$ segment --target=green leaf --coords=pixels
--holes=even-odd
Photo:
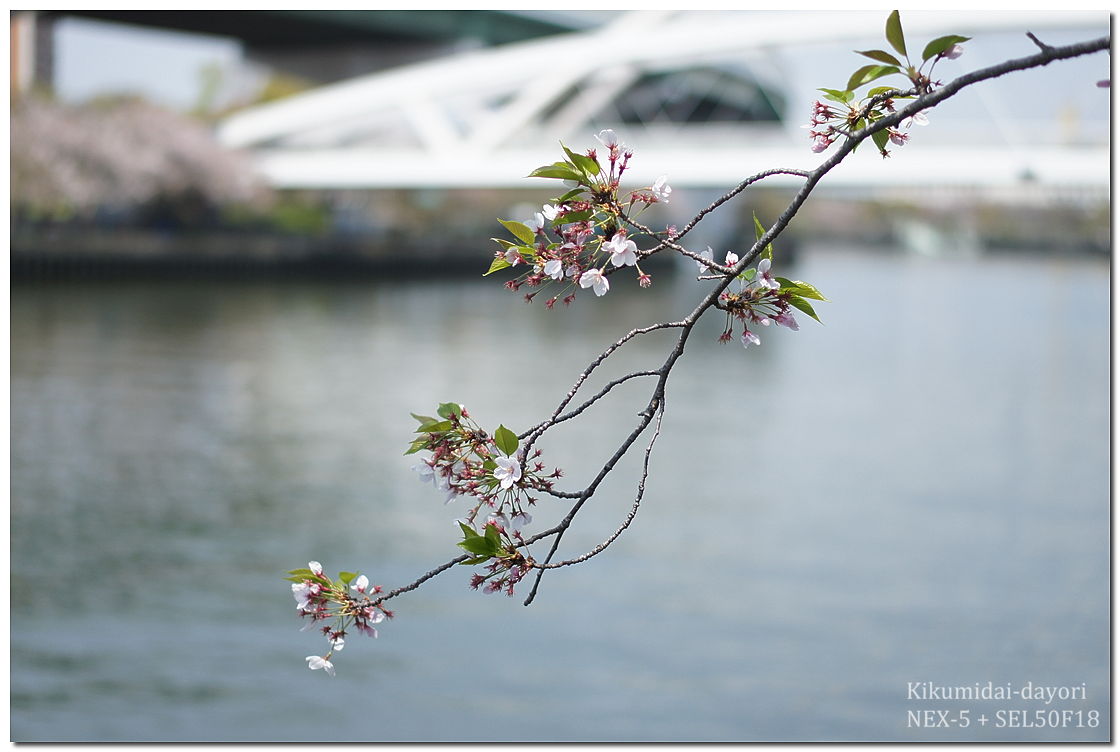
[[[752,281],[757,274],[757,269],[753,267],[749,267],[740,274],[739,278],[748,283]]]
[[[441,417],[449,419],[461,416],[462,410],[462,406],[456,403],[446,402],[439,405],[437,409],[437,412]]]
[[[894,10],[889,16],[886,22],[885,33],[887,40],[895,50],[905,57],[907,56],[905,41],[898,10]]]
[[[775,280],[779,282],[781,286],[778,291],[780,294],[788,292],[804,297],[828,302],[828,299],[821,294],[819,290],[812,285],[801,281],[792,280],[782,277],[775,277]]]
[[[415,419],[422,425],[428,423],[436,422],[436,418],[430,416],[418,415],[414,413],[409,414]]]
[[[488,275],[509,267],[512,265],[502,256],[495,256],[489,269],[483,276],[488,276]]]
[[[464,522],[458,521],[459,526],[464,534],[465,538],[480,537],[478,533],[470,526]]]
[[[413,454],[422,450],[427,446],[428,440],[426,437],[422,437],[416,439],[410,443],[409,448],[404,454],[405,456]]]
[[[897,87],[887,86],[879,86],[871,89],[867,92],[866,97],[869,98],[888,92],[893,91],[897,89]]]
[[[931,40],[923,50],[922,56],[923,62],[943,52],[953,45],[967,41],[971,38],[969,37],[954,35],[948,35]]]
[[[496,445],[502,452],[508,456],[512,456],[517,450],[519,443],[517,436],[509,429],[502,425],[500,425],[494,434],[494,441]]]
[[[752,214],[755,227],[756,241],[762,238],[766,231],[756,214]],[[761,255],[762,258],[773,259],[773,247],[772,243],[766,246]]]
[[[563,223],[572,223],[585,221],[589,219],[593,216],[593,211],[590,209],[580,211],[567,214],[563,217]]]
[[[583,183],[583,175],[571,164],[567,162],[558,162],[551,165],[543,166],[532,171],[527,177],[533,177],[554,178],[579,182]]]
[[[868,65],[858,69],[853,73],[848,82],[848,89],[853,90],[871,81],[893,73],[901,73],[901,71],[897,66],[881,65]]]
[[[485,538],[497,549],[501,549],[500,538],[500,534],[497,525],[493,524],[489,524],[485,526]]]
[[[896,57],[885,51],[877,50],[856,51],[856,53],[877,61],[897,66],[903,65]]]
[[[305,568],[300,568],[302,569],[289,570],[287,574],[294,575],[298,575],[308,577],[315,576],[311,569]]]
[[[819,318],[808,301],[800,297],[792,296],[788,299],[791,305],[810,316],[819,323],[821,323]]]
[[[354,572],[344,572],[339,572],[339,580],[345,585],[349,585],[352,580],[356,577],[358,573]]]
[[[571,163],[589,175],[598,175],[601,168],[597,161],[585,155],[574,152],[564,145],[561,145],[571,161]]]
[[[481,536],[476,536],[459,542],[457,545],[461,547],[470,553],[490,558],[498,554],[501,550],[500,546],[496,546],[493,542],[486,538]]]
[[[879,149],[881,154],[885,149],[889,138],[889,134],[887,130],[883,129],[872,134],[872,138],[874,142]]]
[[[825,88],[821,88],[817,90],[820,91],[824,94],[825,98],[842,104],[849,104],[854,98],[854,92],[848,91],[843,91]]]
[[[427,434],[436,433],[441,433],[449,430],[454,426],[450,420],[431,419],[431,421],[423,424],[416,429],[416,433],[423,433]]]
[[[518,244],[517,244],[505,239],[495,238],[490,239],[502,246],[503,250],[507,250],[514,247],[518,247]]]
[[[560,197],[554,200],[554,203],[558,205],[568,202],[576,198],[585,193],[585,189],[581,188],[576,188],[566,193]]]
[[[499,219],[498,221],[523,243],[531,246],[535,241],[535,235],[534,231],[524,224],[520,222]]]
[[[535,260],[537,255],[537,251],[535,247],[510,243],[507,250],[516,250],[523,260],[531,262]],[[508,267],[513,266],[504,256],[495,256],[490,268],[483,276],[486,276],[491,273]],[[503,266],[500,262],[505,262]]]
[[[485,556],[476,556],[459,563],[462,565],[471,566],[484,563],[490,560],[492,557],[483,555]]]

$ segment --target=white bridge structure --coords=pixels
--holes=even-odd
[[[817,87],[844,88],[849,73],[870,61],[852,51],[887,47],[882,34],[886,12],[627,11],[597,29],[458,54],[351,79],[233,114],[217,130],[222,143],[250,151],[260,171],[274,187],[324,189],[532,187],[527,171],[560,158],[558,140],[578,151],[598,145],[592,135],[610,127],[636,152],[628,177],[638,186],[667,173],[673,187],[726,188],[757,172],[776,167],[812,169],[824,156],[811,153],[807,125]],[[931,126],[912,129],[910,142],[884,163],[870,143],[831,173],[828,184],[847,187],[964,186],[991,188],[1029,184],[1109,195],[1109,90],[1096,85],[1110,75],[1108,55],[1103,53],[975,85],[930,113]],[[902,21],[914,56],[930,38],[952,33],[972,36],[961,59],[939,61],[934,77],[947,81],[965,72],[1037,51],[1026,31],[1053,45],[1097,38],[1111,33],[1107,12],[903,12]]]

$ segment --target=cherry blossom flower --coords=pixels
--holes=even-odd
[[[929,124],[929,120],[924,112],[919,112],[911,116],[906,118],[901,121],[900,125],[908,129],[914,125],[921,126],[925,126]]]
[[[331,640],[332,652],[337,652],[343,650],[345,646],[345,639],[341,635],[336,637]]]
[[[633,241],[626,237],[624,232],[619,231],[613,236],[609,242],[603,244],[603,248],[611,253],[611,262],[613,266],[636,265],[637,260],[636,257],[637,246]]]
[[[323,576],[323,568],[321,564],[317,561],[311,561],[308,563],[308,567],[312,572],[312,573],[318,576]]]
[[[330,676],[335,676],[335,670],[333,664],[327,658],[320,656],[308,656],[304,659],[307,661],[309,669],[314,670],[323,669]]]
[[[602,271],[596,268],[592,268],[583,273],[580,277],[579,283],[582,288],[586,288],[593,287],[596,296],[601,296],[607,293],[609,289],[609,280],[603,276]]]
[[[651,189],[653,195],[658,201],[668,203],[672,189],[667,183],[667,175],[662,175],[657,178]]]
[[[704,252],[703,250],[699,255],[703,260],[712,261],[714,257],[714,253],[711,247],[709,245]],[[701,261],[695,261],[700,272],[703,273],[709,271],[709,267]]]
[[[818,135],[814,137],[811,146],[811,150],[815,153],[820,153],[826,150],[832,143],[828,136]]]
[[[728,251],[725,257],[725,265],[730,267],[735,265],[739,260],[738,254]]]
[[[799,326],[795,318],[793,317],[792,312],[787,309],[782,311],[772,319],[778,324],[789,328],[794,331],[799,331]]]
[[[494,525],[503,530],[509,529],[510,525],[509,521],[504,514],[498,513],[491,513],[487,519],[487,525]]]
[[[621,149],[625,146],[618,138],[613,129],[604,129],[597,134],[596,138],[604,146],[612,149],[617,148]]]
[[[759,345],[761,344],[760,338],[748,329],[744,329],[742,337],[743,346],[748,348],[750,344]]]
[[[515,532],[520,530],[526,525],[530,524],[533,518],[526,512],[519,512],[510,519],[510,529]]]
[[[947,59],[952,59],[954,60],[960,57],[964,52],[964,48],[957,44],[953,44],[946,50],[941,53],[941,56]]]
[[[505,260],[512,266],[515,266],[523,260],[523,259],[517,248],[509,248],[504,255]]]
[[[354,582],[350,585],[351,589],[363,594],[366,593],[369,587],[369,581],[367,575],[361,575],[354,580]]]
[[[544,264],[543,270],[546,275],[551,278],[558,281],[562,280],[564,275],[563,265],[561,259],[551,259]]]
[[[500,487],[505,490],[510,489],[522,476],[522,470],[519,461],[514,457],[502,457],[500,456],[494,459],[497,467],[494,471],[494,478],[499,481]]]
[[[904,146],[907,142],[909,138],[909,134],[893,129],[888,128],[889,137],[891,142],[898,146]]]
[[[779,289],[781,285],[770,273],[771,259],[762,259],[758,265],[758,281],[760,286],[775,290]]]
[[[560,211],[560,207],[547,204],[542,207],[543,217],[549,221],[555,220]]]
[[[319,584],[306,581],[302,583],[293,583],[291,587],[292,593],[297,603],[297,610],[309,610],[310,603],[313,598],[319,594],[321,589]]]
[[[540,212],[534,214],[533,218],[526,220],[525,224],[535,233],[539,233],[543,232],[546,224],[544,215]]]
[[[422,482],[435,482],[436,478],[435,472],[433,466],[426,460],[425,460],[415,465],[413,465],[411,469],[418,473],[419,479]]]

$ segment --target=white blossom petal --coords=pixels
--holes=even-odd
[[[335,670],[332,663],[324,657],[318,656],[308,656],[304,659],[308,662],[308,667],[312,670],[322,669],[330,676],[335,676]]]

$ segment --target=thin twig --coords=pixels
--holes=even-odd
[[[586,553],[573,559],[548,564],[536,565],[542,568],[558,568],[584,562],[603,551],[625,531],[636,516],[644,495],[646,481],[648,477],[650,456],[654,445],[660,434],[662,420],[665,409],[664,400],[659,407],[653,435],[645,451],[641,475],[637,487],[637,492],[635,500],[629,513],[620,526],[610,537]]]

